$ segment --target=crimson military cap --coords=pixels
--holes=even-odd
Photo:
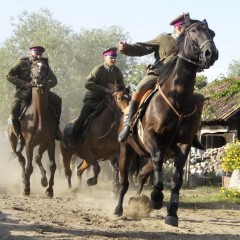
[[[45,48],[41,46],[32,46],[34,47],[30,47],[29,50],[31,51],[35,51],[37,53],[44,53],[45,52]]]
[[[105,56],[117,57],[117,48],[115,47],[111,47],[113,48],[110,48],[104,51],[103,54]]]
[[[170,22],[170,25],[175,27],[181,25],[183,25],[185,21],[185,17],[190,17],[189,14],[190,13],[183,13],[183,14],[177,17],[173,20]]]

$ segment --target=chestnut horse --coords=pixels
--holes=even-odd
[[[128,175],[131,154],[134,151],[147,157],[150,157],[154,172],[154,183],[151,195],[150,202],[153,209],[160,209],[163,204],[163,180],[162,169],[167,151],[172,151],[174,155],[174,169],[171,181],[171,194],[170,201],[167,208],[167,216],[164,223],[174,226],[178,226],[178,220],[177,211],[179,203],[179,195],[183,180],[183,170],[190,150],[193,137],[198,127],[200,114],[197,110],[194,94],[194,89],[196,73],[213,65],[218,58],[218,51],[213,40],[215,33],[209,28],[206,20],[200,21],[191,19],[186,16],[186,26],[185,30],[179,37],[177,41],[177,51],[175,56],[166,66],[162,72],[159,80],[164,83],[162,87],[158,85],[155,93],[152,97],[140,121],[142,125],[143,133],[143,137],[140,139],[136,132],[136,125],[132,135],[125,142],[120,144],[120,157],[119,161],[120,175],[120,191],[119,200],[115,210],[116,215],[123,215],[123,200],[129,186]],[[146,174],[150,173],[152,169],[150,165],[150,170]]]
[[[119,179],[119,172],[118,161],[119,153],[118,132],[120,120],[123,114],[123,112],[127,107],[131,98],[129,88],[125,88],[125,89],[118,91],[106,98],[107,102],[107,107],[97,116],[93,118],[91,124],[84,131],[84,137],[78,139],[78,144],[74,152],[68,149],[68,146],[74,122],[71,122],[66,125],[63,132],[63,140],[60,145],[65,172],[68,182],[68,187],[72,188],[71,179],[72,171],[70,165],[71,165],[72,157],[75,155],[81,159],[85,159],[77,169],[77,174],[80,180],[84,171],[92,165],[94,176],[88,179],[87,184],[90,186],[96,185],[100,171],[100,167],[98,161],[110,160],[111,163],[114,170],[114,192],[118,191]]]
[[[56,168],[55,157],[55,140],[56,122],[54,114],[49,110],[48,101],[48,90],[47,86],[48,66],[47,59],[42,59],[35,61],[32,65],[31,72],[32,82],[31,80],[32,92],[31,103],[27,108],[21,121],[21,133],[24,139],[26,154],[26,160],[21,152],[17,154],[16,149],[17,140],[12,125],[9,126],[8,133],[12,148],[17,157],[22,169],[22,175],[24,186],[24,195],[30,195],[30,177],[33,171],[33,164],[32,164],[34,148],[39,145],[36,161],[39,166],[42,175],[41,182],[42,186],[47,187],[46,193],[49,197],[53,197],[53,193],[54,177]],[[50,162],[50,173],[49,184],[46,176],[46,172],[41,162],[42,155],[47,149]]]

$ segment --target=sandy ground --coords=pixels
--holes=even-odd
[[[195,204],[185,202],[180,204],[178,213],[179,217],[179,227],[172,227],[164,223],[164,219],[166,215],[166,203],[162,209],[157,211],[152,211],[148,217],[132,217],[127,215],[129,209],[128,205],[128,201],[130,197],[135,195],[135,190],[131,190],[127,193],[124,204],[125,215],[120,218],[115,218],[113,212],[118,200],[112,197],[110,180],[102,178],[98,185],[93,187],[89,187],[83,184],[81,188],[77,188],[78,184],[77,178],[73,176],[73,190],[69,191],[67,188],[67,182],[64,176],[56,172],[54,191],[54,196],[51,200],[45,196],[45,189],[41,187],[40,180],[39,169],[36,167],[31,178],[31,195],[28,197],[22,195],[21,170],[17,159],[8,160],[11,152],[7,142],[1,143],[0,168],[0,239],[114,239],[144,239],[151,240],[156,239],[181,240],[197,240],[201,239],[208,240],[240,240],[240,206],[236,204],[220,205],[222,204],[205,204],[199,203],[196,198]],[[191,190],[182,190],[181,194],[185,196],[189,194],[197,194]],[[149,195],[149,190],[145,190],[144,194]],[[169,195],[166,191],[166,201],[168,200]]]

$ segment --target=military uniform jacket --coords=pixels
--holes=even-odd
[[[125,87],[124,86],[123,76],[119,68],[115,66],[112,66],[110,70],[105,63],[104,63],[95,67],[87,77],[87,81],[85,85],[85,86],[88,90],[85,96],[83,102],[94,108],[98,105],[101,100],[103,100],[106,94],[105,91],[108,86],[109,83],[113,84],[117,84],[117,86]]]
[[[170,35],[172,34],[160,34],[155,38],[149,41],[145,42],[140,42],[133,44],[128,44],[126,48],[122,51],[121,52],[126,55],[131,56],[142,56],[154,53],[155,61],[154,65],[155,64],[159,67],[163,66],[164,65],[171,59],[172,59],[175,53],[176,47],[176,40]]]
[[[15,64],[17,65],[13,66],[6,77],[9,82],[10,82],[16,86],[16,89],[20,89],[27,85],[31,82],[31,66],[32,64],[29,58],[22,58]],[[55,75],[49,67],[48,82],[48,87],[51,88],[57,85],[57,79]]]

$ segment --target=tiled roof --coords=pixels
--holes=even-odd
[[[240,79],[235,79],[223,78],[225,79],[215,81],[209,84],[199,91],[209,100],[206,100],[202,116],[202,121],[204,122],[217,121],[215,120],[226,121],[230,117],[239,111],[240,111]]]

